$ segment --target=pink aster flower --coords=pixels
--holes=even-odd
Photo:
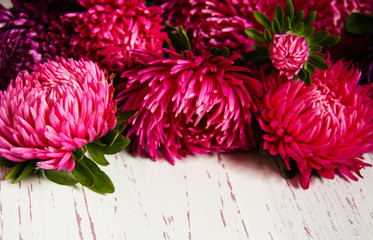
[[[357,181],[356,175],[360,176],[360,169],[371,165],[362,161],[362,153],[373,152],[373,103],[372,99],[373,91],[372,85],[357,86],[361,73],[349,64],[339,61],[331,64],[330,69],[323,71],[318,70],[312,77],[313,81],[310,87],[300,80],[288,81],[283,77],[273,74],[269,77],[262,74],[263,84],[266,90],[261,107],[261,114],[258,118],[259,123],[264,132],[264,141],[263,148],[269,150],[270,154],[275,155],[279,154],[284,160],[286,166],[290,169],[289,162],[292,158],[296,163],[301,175],[301,184],[303,188],[309,188],[310,176],[313,169],[326,178],[334,178],[335,171]]]
[[[31,159],[41,159],[37,164],[40,168],[61,170],[66,167],[69,172],[76,166],[71,151],[81,148],[90,142],[105,135],[116,123],[115,113],[116,109],[116,103],[113,99],[113,85],[108,83],[106,74],[95,63],[88,61],[57,58],[57,61],[48,61],[43,64],[35,66],[35,70],[30,74],[26,71],[20,73],[15,80],[11,82],[6,91],[0,91],[0,156],[11,161],[22,162]]]
[[[76,56],[96,61],[103,67],[108,68],[110,71],[122,73],[131,63],[131,58],[129,52],[130,49],[138,48],[161,52],[162,43],[167,38],[167,34],[161,31],[164,27],[161,25],[162,19],[159,15],[162,11],[160,7],[146,7],[144,1],[140,0],[104,0],[100,1],[94,0],[79,0],[80,5],[88,9],[84,12],[70,13],[65,16],[72,21],[76,32],[71,41],[73,47],[73,51]]]
[[[304,63],[308,60],[309,56],[309,49],[306,40],[293,34],[275,34],[273,38],[273,42],[269,49],[269,53],[271,61],[275,68],[279,70],[280,75],[285,75],[288,79],[292,79],[303,67]]]
[[[128,79],[119,86],[118,102],[122,107],[122,111],[138,109],[138,113],[130,122],[128,136],[132,137],[133,142],[141,155],[142,149],[146,149],[151,157],[158,159],[158,153],[163,151],[165,157],[173,164],[173,157],[179,158],[191,153],[197,153],[222,152],[237,149],[246,149],[255,146],[253,131],[251,127],[251,114],[257,110],[255,103],[262,94],[262,86],[258,81],[248,76],[249,69],[234,65],[233,61],[241,56],[235,55],[228,58],[220,56],[212,57],[210,52],[205,52],[198,56],[194,56],[190,51],[185,51],[185,56],[172,51],[170,59],[149,51],[133,51],[134,62],[139,65],[136,69],[125,71],[121,77]]]
[[[70,33],[64,24],[58,18],[50,17],[44,14],[37,15],[29,15],[25,13],[13,13],[7,9],[0,5],[0,89],[5,89],[10,80],[15,78],[20,70],[33,70],[33,66],[40,63],[58,56],[67,57],[71,55],[69,41]]]

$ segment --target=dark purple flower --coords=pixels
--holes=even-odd
[[[19,12],[24,12],[28,14],[39,14],[56,15],[61,14],[67,12],[78,11],[83,9],[77,0],[11,0],[12,3],[15,10]]]
[[[25,13],[13,13],[7,9],[0,5],[0,86],[3,90],[9,81],[16,77],[19,71],[24,70],[32,70],[34,65],[41,63],[56,56],[61,56],[66,57],[70,56],[69,37],[69,31],[59,19],[44,14],[38,15],[29,15]]]

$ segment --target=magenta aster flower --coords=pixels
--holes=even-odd
[[[309,56],[309,49],[306,40],[293,34],[275,34],[273,38],[273,42],[269,48],[269,53],[271,61],[275,68],[279,70],[279,75],[285,75],[288,79],[292,79],[303,67],[304,63],[308,60]]]
[[[164,27],[161,25],[162,19],[159,15],[162,11],[160,7],[146,7],[144,1],[138,0],[104,0],[100,1],[92,0],[80,0],[79,3],[84,7],[88,9],[84,12],[65,14],[74,24],[76,33],[72,38],[71,42],[75,56],[93,60],[99,63],[101,67],[108,68],[110,71],[122,73],[131,63],[131,58],[129,52],[130,49],[138,48],[161,52],[162,43],[167,38],[167,34],[161,31]]]
[[[237,149],[247,149],[255,145],[251,123],[251,114],[257,110],[255,103],[262,94],[262,86],[258,81],[248,76],[249,69],[233,65],[233,61],[241,56],[235,55],[228,58],[220,56],[211,57],[210,52],[204,52],[199,56],[195,56],[189,51],[185,51],[185,56],[170,50],[171,58],[169,59],[149,51],[133,51],[134,61],[140,67],[126,71],[121,76],[128,79],[119,86],[118,102],[122,107],[122,111],[139,109],[138,113],[130,122],[128,136],[131,136],[140,155],[142,149],[146,149],[151,157],[157,160],[159,152],[163,152],[168,160],[173,164],[173,157],[179,158],[191,153],[207,153],[217,151],[222,152]]]
[[[69,172],[76,166],[71,152],[105,135],[116,123],[116,103],[113,99],[113,85],[107,81],[107,75],[95,63],[88,61],[57,58],[57,61],[48,61],[43,64],[35,66],[35,70],[30,74],[26,71],[20,73],[15,80],[11,82],[6,91],[0,91],[0,156],[11,161],[20,162],[27,161],[31,159],[41,159],[37,164],[40,168],[61,170],[66,167]]]
[[[357,181],[356,175],[360,176],[359,169],[371,165],[362,161],[362,153],[373,152],[373,103],[372,99],[373,91],[372,85],[357,86],[361,73],[349,64],[339,61],[331,65],[329,70],[322,71],[318,70],[312,75],[313,81],[310,87],[300,80],[288,81],[283,77],[273,74],[269,76],[262,75],[263,84],[266,90],[261,107],[261,114],[258,118],[259,123],[264,132],[263,137],[264,141],[263,148],[267,150],[273,155],[279,154],[284,160],[286,166],[290,169],[289,162],[292,158],[301,172],[301,184],[303,188],[309,188],[310,176],[313,169],[326,178],[334,178],[335,171]]]
[[[25,13],[14,14],[0,5],[0,87],[3,90],[9,82],[16,77],[19,71],[26,70],[33,70],[33,66],[43,62],[48,59],[52,59],[56,56],[66,57],[70,55],[69,38],[69,30],[56,18],[47,16],[42,14],[37,16],[30,16]]]

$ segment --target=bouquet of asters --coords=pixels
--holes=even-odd
[[[12,0],[12,8],[0,7],[0,155],[2,165],[13,168],[6,178],[13,178],[17,183],[30,174],[38,172],[56,183],[70,185],[79,183],[99,193],[112,193],[115,189],[110,179],[97,165],[109,165],[104,155],[118,153],[126,147],[152,159],[165,158],[171,163],[190,154],[255,150],[278,157],[284,164],[284,172],[287,177],[299,175],[302,188],[309,188],[312,173],[331,179],[340,174],[357,181],[361,169],[371,165],[365,162],[362,154],[373,152],[373,51],[373,27],[372,2],[368,0],[327,1],[323,0],[296,2],[281,0],[204,1],[200,0],[150,0],[46,0],[36,1]]]

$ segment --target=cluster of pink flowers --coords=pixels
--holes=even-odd
[[[0,6],[0,87],[6,90],[0,91],[0,157],[16,163],[37,159],[36,165],[43,169],[72,172],[77,163],[92,146],[102,155],[109,152],[112,143],[104,141],[107,134],[116,139],[124,127],[117,124],[117,116],[131,110],[138,113],[128,121],[126,134],[132,141],[131,149],[135,149],[139,155],[147,155],[153,159],[164,157],[174,164],[174,158],[181,158],[188,155],[253,149],[261,147],[272,155],[281,157],[288,169],[295,163],[300,172],[301,186],[308,189],[313,171],[326,178],[333,178],[337,172],[356,181],[361,169],[371,165],[363,161],[363,154],[373,152],[373,84],[359,85],[361,74],[360,68],[348,61],[333,58],[333,45],[339,38],[326,32],[313,33],[316,31],[328,31],[333,35],[343,33],[348,16],[354,11],[369,15],[373,4],[368,0],[325,1],[321,0],[296,2],[267,0],[220,1],[184,0],[101,0],[35,1],[13,0],[14,12]],[[75,173],[78,181],[81,173]]]

